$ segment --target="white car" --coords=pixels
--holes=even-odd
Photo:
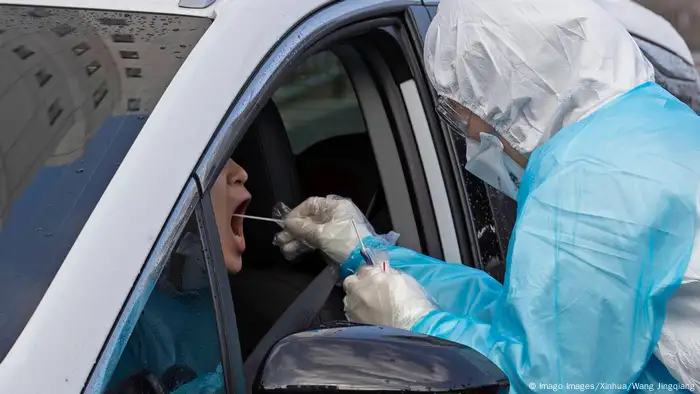
[[[219,371],[228,392],[250,391],[254,385],[246,365],[276,321],[324,269],[324,262],[313,256],[294,265],[284,260],[272,242],[277,224],[245,221],[244,271],[229,278],[225,271],[210,191],[230,156],[248,172],[247,186],[254,199],[242,202],[235,212],[269,217],[277,201],[292,207],[310,195],[338,194],[354,199],[380,233],[394,228],[401,236],[398,243],[438,258],[477,267],[502,279],[509,233],[515,216],[513,202],[456,167],[465,160],[464,142],[442,128],[434,110],[433,95],[422,69],[422,40],[438,3],[428,0],[179,0],[9,0],[0,5],[0,382],[0,394],[91,393],[112,390],[130,375],[122,368],[134,354],[129,346],[159,346],[162,340],[171,340],[163,359],[152,361],[168,371],[142,371],[143,392],[176,392],[183,382],[203,374],[187,365],[169,365],[165,359],[191,357],[207,347],[216,349],[206,368]],[[139,331],[144,309],[160,303],[153,290],[166,282],[181,290],[189,269],[182,258],[192,246],[201,253],[207,274],[187,307],[201,318],[160,321],[165,330],[154,333]],[[343,318],[341,289],[327,289],[321,310],[299,318],[312,325]],[[163,338],[172,324],[198,334]],[[685,71],[684,57],[666,49],[665,57]],[[414,387],[431,387],[425,376],[410,371]],[[381,379],[387,387],[406,378],[395,371]],[[650,41],[646,54],[663,53],[663,43]],[[231,219],[232,232],[242,237],[241,219]],[[333,385],[319,376],[315,388]]]
[[[646,56],[655,67],[657,82],[680,99],[693,108],[696,112],[700,113],[700,86],[696,69],[695,69],[693,56],[688,46],[681,36],[667,20],[632,0],[594,0],[600,5],[607,10],[621,22],[635,39]]]

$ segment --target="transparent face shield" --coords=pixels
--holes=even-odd
[[[470,137],[469,128],[470,120],[473,115],[470,111],[453,100],[440,96],[435,110],[451,131],[466,140],[466,162],[465,169],[485,182],[511,198],[516,199],[524,169],[505,153],[503,143],[495,132],[482,132],[477,139]]]
[[[442,96],[439,96],[437,102],[436,111],[440,117],[449,127],[451,132],[454,132],[463,138],[467,138],[467,134],[468,126],[471,115],[471,111],[466,110],[457,103],[452,100]]]

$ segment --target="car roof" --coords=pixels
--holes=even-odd
[[[139,0],[104,1],[72,0],[35,2],[10,0],[11,4],[154,12],[215,17],[214,21],[187,58],[166,90],[112,179],[28,323],[0,366],[0,393],[80,393],[128,295],[183,188],[233,101],[264,58],[289,31],[308,15],[328,4],[333,0],[217,0],[218,6],[205,12],[180,10],[174,2]],[[38,370],[42,378],[36,379]]]
[[[242,1],[240,0],[216,0],[211,6],[204,8],[187,8],[179,5],[180,0],[70,0],[5,0],[2,4],[14,5],[58,7],[90,9],[120,11],[158,13],[178,15],[185,15],[215,18],[217,10],[222,8],[228,1]]]

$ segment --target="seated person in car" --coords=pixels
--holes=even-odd
[[[212,308],[211,292],[197,229],[186,228],[174,252],[165,267],[132,333],[111,379],[110,393],[153,393],[153,386],[160,385],[165,392],[180,393],[218,392],[223,390],[216,322]],[[211,190],[212,203],[226,267],[228,272],[234,274],[242,269],[242,254],[245,250],[245,240],[243,232],[242,219],[233,216],[234,213],[244,213],[251,196],[245,186],[248,176],[241,166],[229,159]]]

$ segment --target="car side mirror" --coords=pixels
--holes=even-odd
[[[317,329],[291,335],[278,342],[268,353],[253,385],[253,393],[293,393],[298,394],[331,392],[335,393],[362,392],[424,392],[495,393],[508,388],[509,384],[507,377],[495,364],[471,348],[450,341],[397,329],[340,322]]]

